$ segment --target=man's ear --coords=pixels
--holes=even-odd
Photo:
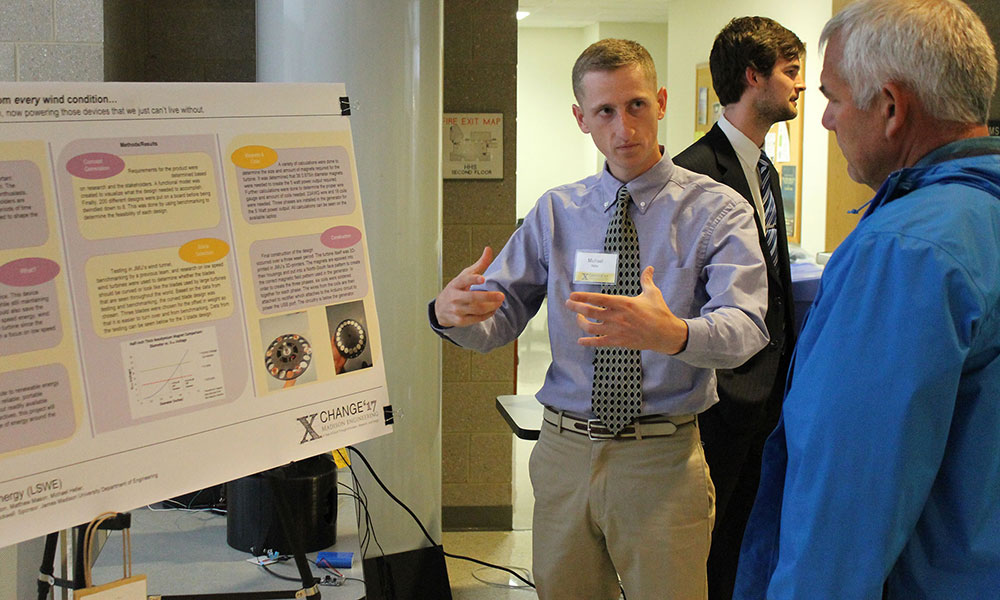
[[[887,139],[891,139],[900,135],[911,115],[912,105],[915,99],[910,91],[895,82],[887,82],[880,91],[877,100],[880,104],[879,111],[885,123],[885,134]]]
[[[763,78],[761,73],[752,67],[748,66],[745,70],[744,74],[745,82],[748,88],[757,87],[761,82]]]
[[[572,107],[572,111],[578,125],[578,126],[583,133],[588,134],[590,133],[589,127],[585,123],[583,119],[584,115],[583,110],[579,105],[573,104]]]
[[[657,120],[661,119],[665,116],[667,97],[667,92],[665,87],[660,87],[657,93],[658,113]]]

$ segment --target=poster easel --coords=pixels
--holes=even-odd
[[[80,524],[96,514],[145,505],[389,433],[392,429],[368,250],[344,86],[340,84],[10,83],[0,95],[0,355],[0,547]]]

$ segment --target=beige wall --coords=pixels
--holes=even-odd
[[[826,222],[828,137],[820,122],[826,101],[818,90],[821,58],[817,50],[818,38],[822,27],[832,14],[831,0],[811,0],[797,3],[780,0],[718,0],[708,5],[701,0],[674,0],[670,3],[668,49],[667,88],[669,93],[666,119],[667,125],[667,151],[672,155],[677,154],[693,142],[696,105],[695,65],[707,62],[714,37],[728,21],[737,16],[758,15],[772,18],[796,33],[806,46],[805,71],[806,91],[799,102],[804,114],[802,176],[801,246],[811,255],[824,249]]]
[[[517,153],[517,215],[522,218],[545,191],[553,187],[578,180],[599,171],[603,166],[604,158],[586,135],[579,130],[571,111],[574,100],[571,84],[571,71],[576,59],[587,46],[600,39],[612,37],[636,40],[647,48],[656,63],[660,82],[665,85],[667,57],[667,25],[663,23],[610,23],[602,22],[584,27],[533,27],[522,24],[518,30],[518,57],[517,74],[519,83],[517,96],[518,114],[517,133],[519,142]],[[666,123],[661,122],[659,138],[661,145],[666,143]]]
[[[442,279],[445,283],[478,258],[484,246],[489,245],[498,251],[504,244],[515,226],[517,51],[516,0],[500,0],[486,4],[446,0],[444,7],[444,112],[503,113],[504,178],[500,180],[445,180],[443,187],[443,240]],[[494,407],[496,395],[514,393],[515,348],[514,343],[483,356],[442,341],[442,521],[444,529],[469,528],[510,528],[512,508],[512,433]]]
[[[813,0],[796,4],[775,0],[718,0],[709,11],[701,0],[674,0],[670,6],[669,66],[667,87],[669,92],[667,119],[668,135],[667,149],[672,155],[684,149],[693,139],[693,117],[695,109],[694,65],[706,61],[715,34],[732,17],[743,15],[760,15],[773,18],[797,33],[807,47],[806,68],[807,89],[802,101],[805,114],[802,199],[802,247],[811,255],[816,252],[835,249],[857,223],[859,216],[848,214],[846,210],[858,207],[871,197],[873,191],[850,180],[846,173],[846,163],[833,136],[822,128],[821,119],[826,102],[818,90],[822,59],[818,51],[819,33],[829,18],[851,0]],[[985,22],[995,43],[1000,39],[1000,4],[995,0],[966,0]],[[1000,92],[994,98],[991,114],[993,119],[1000,119]]]

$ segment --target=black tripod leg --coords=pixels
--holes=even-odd
[[[72,589],[82,589],[86,587],[85,568],[84,562],[85,554],[85,549],[86,525],[75,526],[73,530],[76,535],[76,541],[74,555],[73,585]]]
[[[280,524],[285,535],[285,539],[291,547],[293,556],[302,581],[302,588],[306,593],[306,597],[319,599],[321,595],[306,558],[302,545],[302,533],[299,528],[294,527],[295,521],[292,517],[291,510],[286,496],[280,483],[281,479],[275,476],[270,476],[271,490],[275,501]]]
[[[58,542],[59,532],[51,532],[46,537],[39,579],[37,584],[38,600],[44,600],[48,597],[53,581],[55,553]]]

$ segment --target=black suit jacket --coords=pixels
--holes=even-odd
[[[761,246],[767,266],[768,304],[765,320],[770,336],[770,344],[738,368],[717,371],[720,405],[731,403],[765,403],[770,399],[780,402],[784,389],[785,376],[795,335],[794,310],[784,214],[779,177],[773,166],[770,182],[777,209],[777,233],[778,267],[770,259],[760,218],[753,204],[753,197],[737,155],[725,134],[716,123],[709,132],[673,159],[674,164],[708,176],[732,188],[747,200],[753,209]]]

